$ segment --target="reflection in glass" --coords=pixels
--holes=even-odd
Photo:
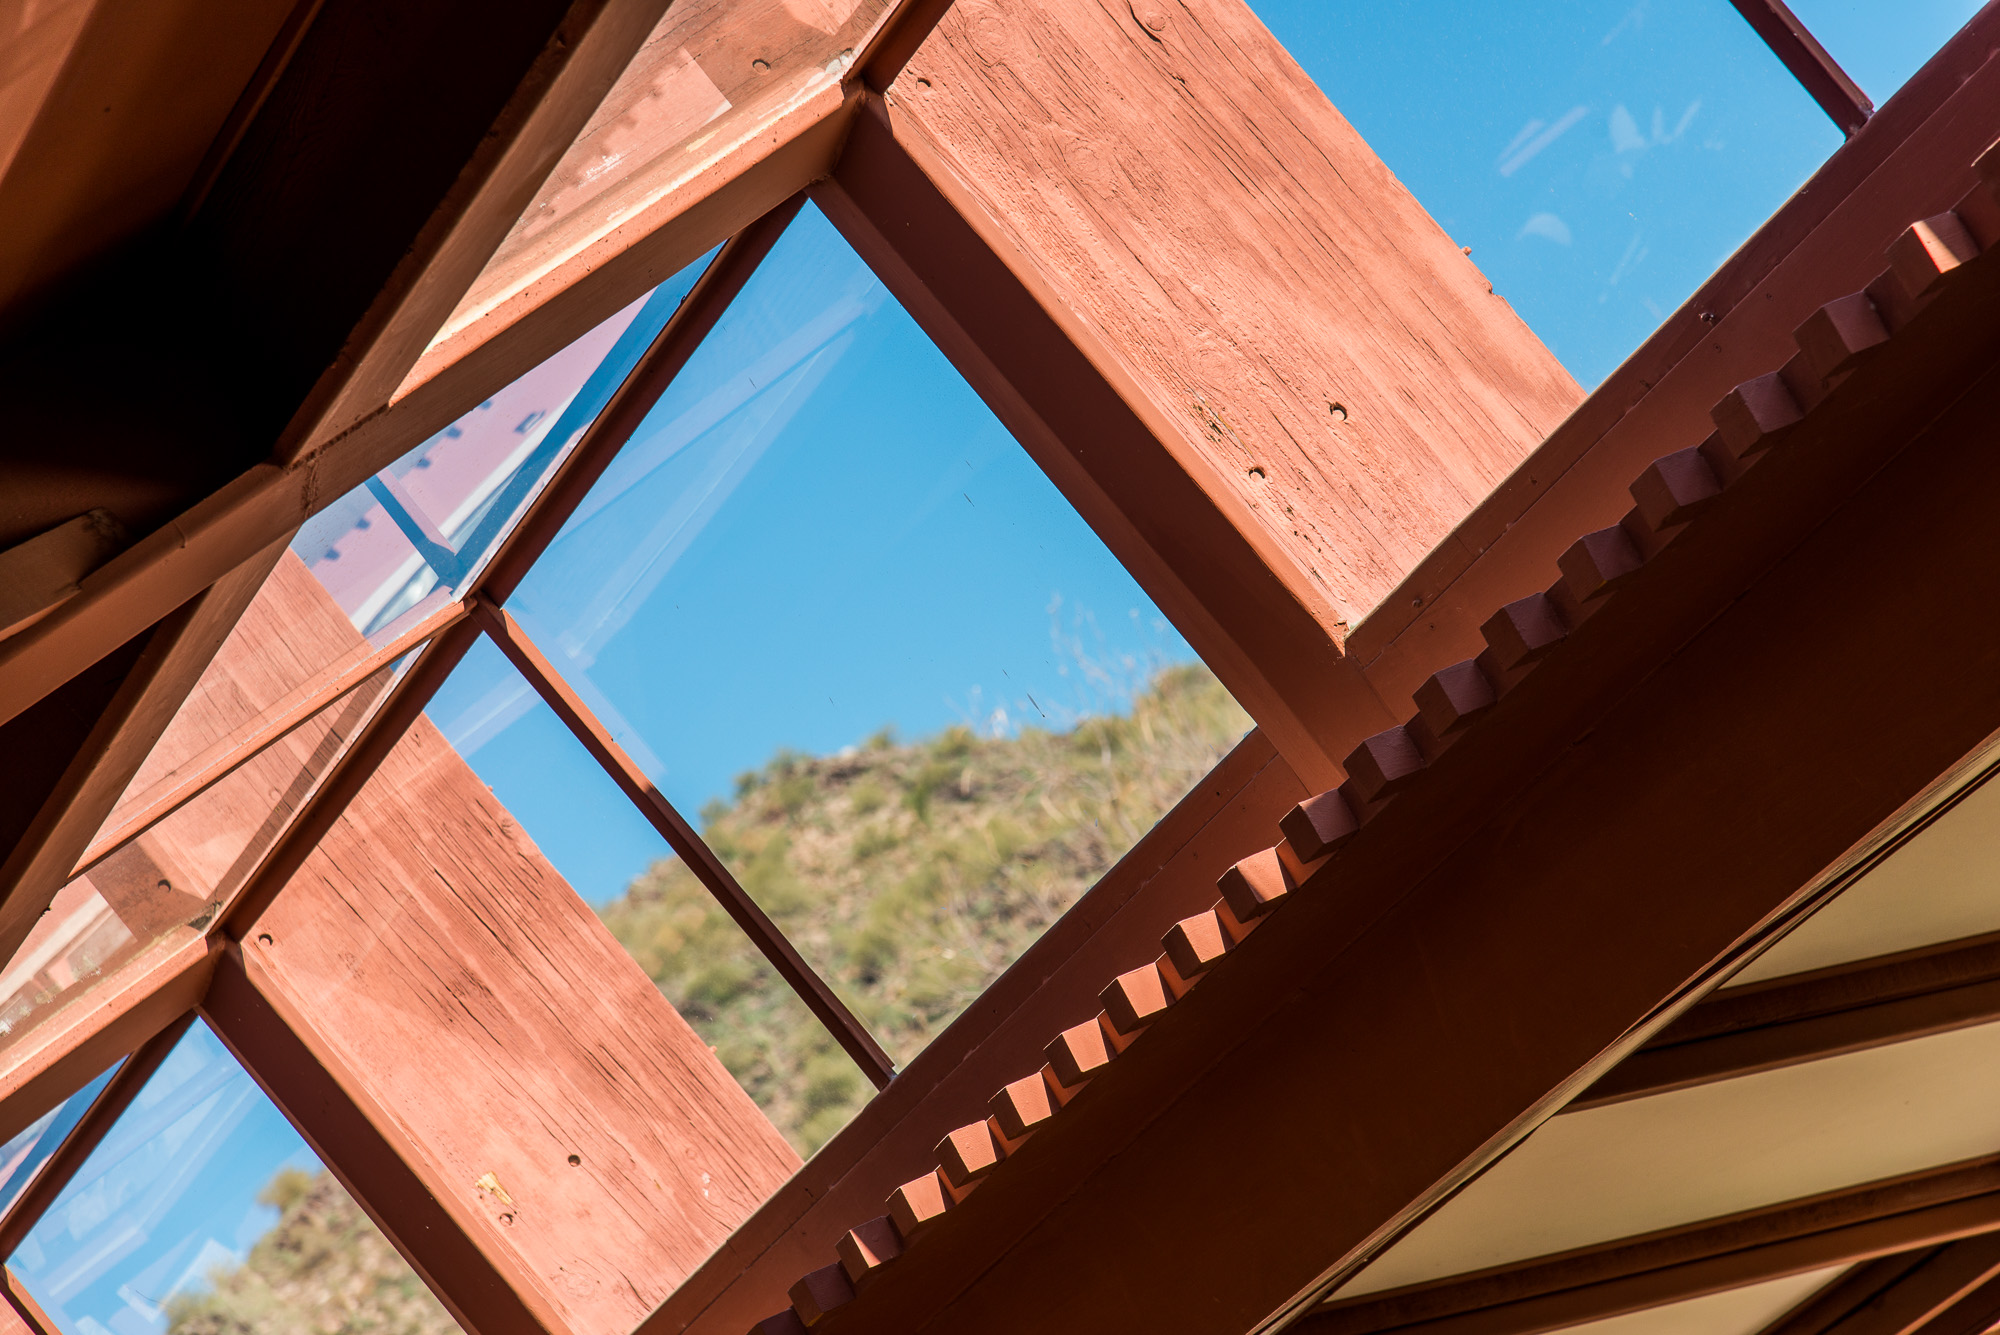
[[[291,546],[361,632],[377,643],[461,590],[628,374],[692,286],[711,257],[705,256],[505,388],[320,512],[301,529]]]
[[[194,1024],[8,1262],[64,1335],[213,1335],[248,1329],[392,1329],[409,1333],[455,1331],[457,1327],[205,1025]]]
[[[615,253],[617,233],[649,232],[683,212],[677,193],[742,145],[770,132],[774,122],[821,94],[835,94],[873,29],[890,9],[889,0],[676,0],[651,33],[437,337],[441,343],[601,245]]]
[[[0,1058],[60,1012],[92,995],[111,980],[138,976],[163,952],[178,948],[207,930],[222,906],[235,896],[382,699],[403,663],[381,671],[184,805],[96,860],[58,892],[12,959],[0,971]],[[174,740],[171,727],[162,747]],[[115,811],[110,828],[123,818]]]
[[[1841,67],[1858,84],[1878,108],[1982,7],[1983,0],[1898,0],[1892,5],[1876,0],[1791,0],[1788,6]]]
[[[508,605],[532,637],[673,803],[700,818],[710,845],[900,1062],[911,1057],[1176,801],[1241,734],[1249,722],[1112,555],[820,214],[805,209]],[[710,967],[704,943],[720,915],[683,867],[659,864],[600,912],[671,996]],[[724,1031],[759,1041],[800,1101],[772,1115],[799,1143],[819,1144],[867,1092],[853,1066],[773,1031],[758,990],[705,1031],[721,1051]]]
[[[77,1092],[0,1146],[0,1211],[4,1211],[67,1136],[122,1063],[122,1059]]]
[[[1453,7],[1448,21],[1418,0],[1351,5],[1311,0],[1252,0],[1252,7],[1393,171],[1584,386],[1594,386],[1655,330],[1842,142],[1842,135],[1726,0],[1531,0],[1505,5]]]

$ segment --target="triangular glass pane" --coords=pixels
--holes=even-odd
[[[381,644],[399,628],[462,591],[626,377],[713,257],[711,252],[482,403],[314,516],[295,537],[291,548],[370,642]]]
[[[196,1021],[7,1262],[29,1293],[65,1335],[203,1335],[249,1329],[383,1329],[447,1335],[458,1327],[205,1024]]]

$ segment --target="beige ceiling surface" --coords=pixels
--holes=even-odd
[[[2000,1151],[2000,1022],[1554,1118],[1339,1291],[1346,1298],[1666,1228]]]
[[[2000,930],[2000,780],[1974,792],[1730,980],[1734,985]]]
[[[1564,1329],[1563,1335],[1754,1335],[1839,1275],[1845,1267],[1836,1266]]]

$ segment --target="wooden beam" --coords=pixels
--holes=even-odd
[[[1340,650],[1349,628],[1577,402],[1576,385],[1376,159],[1248,10],[1231,2],[1179,7],[1170,33],[1154,33],[1125,4],[999,6],[960,0],[851,134],[839,167],[817,196],[837,225],[1310,782],[1332,783],[1340,758],[1382,715]],[[1415,366],[1427,380],[1423,423],[1392,388]],[[1040,107],[1060,104],[1065,122],[1051,139]]]
[[[1826,968],[1798,977],[1776,979],[1721,991],[1700,1002],[1600,1079],[1565,1110],[1579,1110],[2000,1020],[2000,933]]]
[[[191,1009],[151,1037],[132,1053],[30,1180],[0,1215],[0,1254],[13,1256],[40,1218],[54,1202],[165,1060],[195,1018]]]
[[[32,1035],[8,1051],[0,1072],[0,1137],[13,1137],[89,1083],[120,1058],[137,1049],[197,1005],[207,990],[220,944],[193,928],[180,928],[123,965],[99,986],[38,1025]]]
[[[1872,1286],[1853,1295],[1830,1320],[1867,1301],[1934,1249],[1971,1236],[1990,1246],[2000,1225],[2000,1160],[1989,1159],[1920,1172],[1706,1221],[1408,1287],[1325,1303],[1293,1328],[1303,1335],[1367,1335],[1391,1331],[1430,1335],[1532,1335],[1836,1265],[1885,1259]],[[1783,1328],[1787,1335],[1809,1335],[1808,1328]]]
[[[1065,1327],[1161,1323],[1189,1332],[1274,1327],[1315,1301],[1713,984],[1835,882],[1823,879],[2000,727],[2000,626],[1975,626],[1963,609],[2000,592],[2000,570],[1982,562],[1975,538],[2000,490],[2000,463],[1976,443],[1996,406],[2000,265],[1981,261],[1925,286],[1923,314],[1892,314],[1897,331],[1835,388],[1819,385],[1779,436],[1730,434],[1730,450],[1762,449],[1711,508],[1588,608],[1560,566],[1534,603],[1562,633],[1531,666],[1508,648],[1505,604],[1485,618],[1504,698],[1387,801],[1361,804],[1367,822],[1274,915],[937,1227],[827,1322],[828,1329],[1001,1330],[1061,1313]],[[1897,608],[1894,653],[1830,654],[1858,598]],[[2000,242],[1990,204],[1966,194],[1984,245]],[[1229,1255],[1255,1257],[1221,1287],[1210,1278]],[[1745,681],[1784,682],[1746,705]],[[1910,571],[1952,570],[1951,581],[1912,580]],[[1218,1153],[1216,1127],[1247,1128]],[[1150,1283],[1136,1288],[1122,1278],[1143,1263]]]
[[[885,1088],[894,1077],[894,1063],[863,1024],[809,964],[678,811],[668,801],[505,610],[481,598],[475,613],[483,630],[711,894],[877,1088]]]
[[[228,950],[201,1005],[202,1017],[436,1295],[467,1335],[534,1335],[566,1329],[531,1285],[514,1286],[512,1274],[486,1254],[489,1238],[420,1179],[409,1163],[418,1156],[404,1140],[400,1122],[384,1109],[358,1101],[356,1090],[337,1068],[330,1070],[303,1037],[314,1029],[253,982],[237,949]]]
[[[284,550],[282,541],[267,548],[164,620],[24,833],[0,866],[0,959],[11,957],[70,873],[208,665]]]
[[[1915,1335],[1953,1311],[2000,1273],[2000,1236],[1989,1234],[1961,1239],[1927,1251],[1900,1272],[1864,1292],[1862,1284],[1840,1284],[1766,1328],[1760,1335]],[[1869,1281],[1879,1278],[1873,1273],[1853,1278]]]
[[[377,1126],[397,1129],[394,1150],[514,1290],[566,1330],[630,1329],[799,1166],[797,1156],[717,1059],[431,725],[421,717],[242,939],[249,979]],[[285,1077],[260,1061],[252,1071],[274,1084]]]
[[[1847,136],[1855,135],[1866,123],[1874,110],[1869,99],[1782,0],[1732,0],[1733,5],[1820,107]]]

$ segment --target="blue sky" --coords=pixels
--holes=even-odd
[[[1122,709],[1153,668],[1193,654],[1114,557],[817,211],[808,206],[508,607],[673,801],[691,816],[782,748],[824,754],[858,743],[885,726],[914,738],[960,722],[990,736],[1028,725],[1061,729],[1085,714]],[[610,897],[664,850],[641,821],[598,815],[617,795],[495,651],[473,653],[434,703],[430,714],[587,900]]]
[[[255,1197],[283,1166],[315,1172],[320,1165],[298,1134],[204,1024],[197,1020],[9,1261],[36,1298],[68,1335],[159,1335],[167,1325],[159,1306],[174,1292],[199,1291],[211,1269],[234,1265],[277,1220],[277,1211]]]

